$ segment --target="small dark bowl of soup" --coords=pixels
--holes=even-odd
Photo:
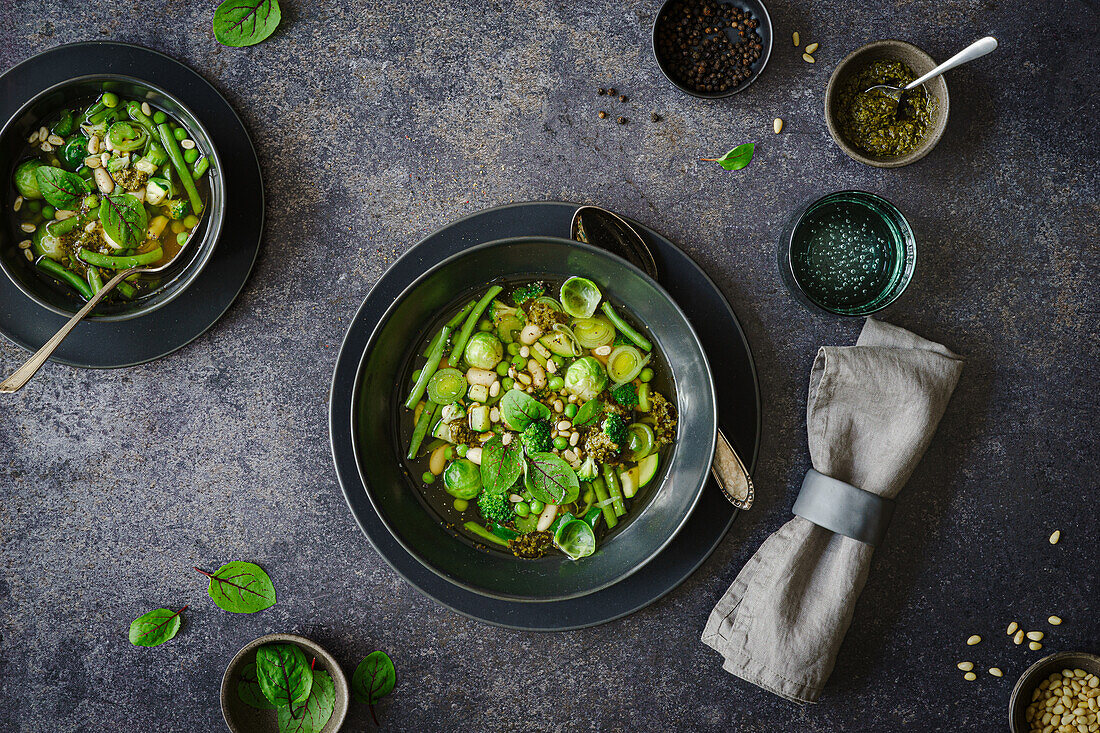
[[[32,301],[62,316],[74,314],[114,273],[133,265],[156,267],[172,262],[163,272],[131,275],[101,301],[88,318],[107,321],[131,319],[153,311],[180,296],[206,266],[223,226],[226,192],[219,155],[202,121],[182,102],[150,82],[127,76],[102,74],[79,77],[50,87],[26,102],[0,129],[0,170],[3,176],[4,215],[0,224],[0,269]]]

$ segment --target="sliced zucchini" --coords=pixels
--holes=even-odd
[[[644,458],[638,463],[637,468],[639,471],[639,479],[638,488],[644,487],[652,481],[657,472],[658,464],[658,453],[652,453]]]

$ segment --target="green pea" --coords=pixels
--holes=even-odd
[[[556,376],[552,376],[548,381],[548,385],[551,390],[556,391],[561,391],[564,387],[564,382],[563,378]]]
[[[157,110],[153,115],[153,120],[155,124],[162,124],[168,120],[167,115],[163,111]]]
[[[464,444],[459,444],[456,448],[456,452],[459,457],[465,457],[468,451],[468,446]]]
[[[561,436],[559,436],[553,439],[553,444],[556,449],[560,450],[564,450],[568,447],[568,443],[567,439]]]
[[[117,106],[120,100],[117,94],[110,92],[106,92],[101,96],[101,101],[107,108],[113,108]]]
[[[173,130],[173,136],[177,141],[181,141],[187,139],[188,135],[187,131],[182,128],[177,127],[177,128]]]
[[[183,155],[185,162],[189,164],[193,164],[197,160],[199,156],[199,152],[196,148],[192,148],[183,151]]]
[[[566,405],[564,409],[564,413],[567,417],[571,419],[577,415],[578,408],[575,404],[571,403]]]
[[[458,511],[462,512],[466,511],[469,505],[468,500],[462,499],[455,499],[453,503],[454,508]]]
[[[435,480],[435,475],[428,471],[423,473],[422,477],[422,481],[426,484],[432,484]]]
[[[501,376],[505,376],[508,374],[509,366],[508,362],[502,361],[497,365],[496,370],[497,374]]]
[[[648,367],[644,367],[639,376],[642,382],[649,382],[653,379],[654,375],[654,371]]]
[[[587,504],[592,504],[595,500],[595,495],[593,489],[589,489],[584,492],[582,497],[582,501]]]
[[[27,209],[33,213],[36,213],[40,211],[42,206],[41,202],[34,200],[30,200],[25,202]]]
[[[41,211],[42,216],[46,219],[53,219],[57,209],[47,203],[46,205],[42,206]]]
[[[198,221],[198,217],[193,214],[189,214],[183,219],[183,223],[185,227],[189,229],[193,228],[197,225]]]
[[[502,389],[505,391],[511,390],[515,386],[515,381],[510,377],[505,377],[502,381]]]
[[[483,319],[478,323],[479,330],[484,332],[488,332],[493,330],[493,325],[491,321]]]
[[[189,233],[185,231],[177,234],[176,239],[178,244],[184,245],[187,241]]]
[[[512,365],[518,369],[521,369],[525,367],[527,363],[527,361],[524,357],[516,355],[511,361]]]
[[[543,502],[537,499],[531,499],[529,502],[529,507],[531,512],[537,513],[541,513],[545,506]]]
[[[83,206],[89,209],[93,208],[98,205],[99,201],[98,196],[94,194],[90,194],[84,198],[83,202]]]
[[[530,511],[529,505],[525,502],[521,501],[514,505],[514,510],[518,517],[525,517],[529,515]]]
[[[521,347],[518,343],[512,342],[507,345],[507,351],[509,355],[514,356],[518,355]]]
[[[454,459],[455,455],[454,447],[450,446],[447,446],[444,451],[444,455],[445,459],[449,461]]]

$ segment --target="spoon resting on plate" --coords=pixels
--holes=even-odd
[[[654,256],[642,237],[626,220],[611,212],[596,206],[582,206],[575,212],[571,223],[570,234],[572,239],[605,249],[625,259],[642,270],[654,280],[658,279],[658,271]],[[719,427],[717,434],[715,454],[711,464],[711,472],[727,500],[738,509],[750,509],[755,497],[754,485],[745,465]]]

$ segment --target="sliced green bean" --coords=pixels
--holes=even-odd
[[[476,301],[471,300],[461,311],[446,324],[452,330],[458,327],[466,317],[469,312],[474,306]],[[426,357],[436,345],[439,341],[442,334],[442,329],[430,342],[423,355]]]
[[[163,255],[163,250],[159,246],[154,249],[144,253],[126,256],[116,256],[106,255],[82,248],[79,253],[82,260],[92,265],[117,270],[146,265],[158,261]]]
[[[633,342],[640,348],[646,351],[652,351],[652,343],[644,337],[619,316],[608,301],[604,301],[601,307],[601,309],[615,327],[621,333]]]
[[[423,396],[429,380],[437,370],[442,359],[447,337],[451,329],[445,325],[441,330],[441,338],[427,357],[427,361],[423,368],[405,404],[407,409],[413,409]]]
[[[135,288],[124,280],[116,284],[116,289],[125,299],[133,299],[136,293]]]
[[[42,257],[36,262],[36,266],[40,269],[69,284],[87,299],[91,299],[94,294],[88,284],[80,276],[65,268],[48,257]]]
[[[82,221],[81,217],[74,216],[63,220],[57,220],[47,223],[46,228],[49,234],[53,236],[60,236],[72,231],[80,225]]]
[[[476,304],[468,315],[461,331],[455,342],[448,361],[452,366],[456,365],[464,350],[466,345],[483,313],[496,295],[502,291],[502,286],[492,286]]]
[[[89,267],[87,273],[87,280],[89,285],[94,293],[98,293],[102,289],[103,285],[102,277],[96,267]]]
[[[157,126],[161,143],[167,152],[173,167],[176,171],[188,195],[193,211],[197,215],[203,211],[203,204],[190,170],[184,159],[179,145],[168,123],[164,123]]]
[[[442,410],[442,406],[428,401],[424,406],[414,428],[407,457],[410,461],[415,458],[422,442],[434,420],[436,415]]]
[[[209,158],[204,156],[204,157],[198,159],[194,164],[192,168],[192,174],[194,179],[197,180],[201,178],[208,170],[210,163]]]
[[[616,516],[623,516],[626,512],[625,505],[618,477],[611,465],[605,463],[602,468],[604,482],[605,482],[608,494],[613,500],[612,506]]]
[[[602,478],[598,477],[592,481],[592,486],[597,499],[602,505],[601,510],[609,530],[617,524],[618,520],[613,507],[609,504],[602,504],[610,498],[608,493],[606,484]]]
[[[496,535],[478,523],[473,521],[464,522],[465,529],[481,538],[506,548],[510,546],[508,541]]]
[[[148,134],[153,138],[158,137],[155,124],[153,120],[142,112],[140,103],[135,101],[129,101],[126,106],[127,113],[131,119],[145,129]]]

